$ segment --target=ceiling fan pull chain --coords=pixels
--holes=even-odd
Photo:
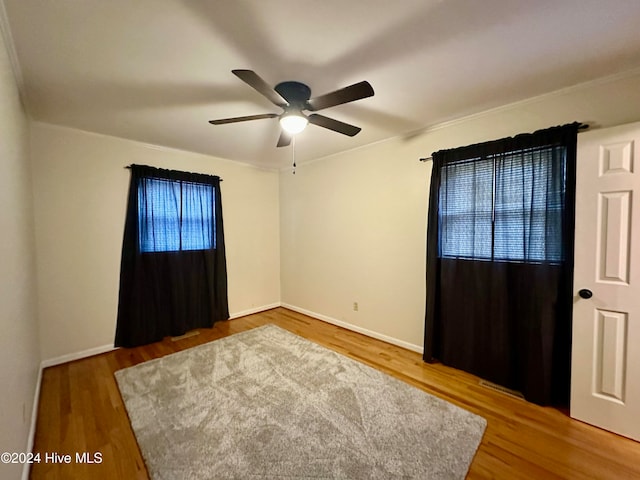
[[[292,155],[293,165],[292,174],[295,175],[296,171],[295,151],[295,136],[296,135],[292,136]]]

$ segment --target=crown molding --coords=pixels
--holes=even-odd
[[[640,67],[635,67],[630,69],[565,87],[548,92],[487,109],[430,125],[427,125],[415,130],[398,135],[348,149],[338,152],[304,161],[298,163],[297,168],[308,166],[314,163],[337,157],[352,152],[362,150],[387,143],[428,134],[435,131],[455,126],[503,112],[509,112],[546,100],[606,84],[634,77],[640,76]],[[291,171],[291,166],[278,168],[280,173]]]
[[[640,76],[640,67],[633,68],[609,75],[592,79],[587,81],[572,85],[548,92],[481,111],[431,125],[422,128],[393,138],[401,138],[420,135],[461,124],[498,113],[511,111],[552,98],[560,96],[567,95],[587,89],[637,76]]]
[[[13,39],[7,12],[4,0],[0,0],[0,30],[10,62],[15,82],[16,83],[20,100],[28,117],[31,118],[29,106],[24,79],[24,78]]]

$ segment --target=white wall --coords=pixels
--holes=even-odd
[[[32,150],[37,260],[38,302],[42,358],[48,360],[112,344],[116,325],[121,247],[130,174],[124,167],[132,163],[218,175],[224,178],[221,187],[229,288],[229,306],[231,315],[279,303],[280,295],[278,173],[254,168],[218,158],[146,145],[141,143],[35,122],[32,126]]]
[[[640,120],[640,70],[632,75],[613,77],[487,112],[404,138],[398,138],[298,166],[296,176],[285,170],[280,175],[281,259],[282,302],[299,310],[385,338],[420,351],[422,346],[425,299],[426,220],[431,164],[417,161],[435,151],[490,140],[579,120],[598,128]],[[353,302],[359,302],[359,311],[353,311]]]
[[[27,452],[29,427],[40,360],[38,348],[38,330],[36,318],[36,306],[33,215],[30,172],[28,159],[29,131],[28,120],[21,105],[5,44],[0,34],[0,263],[0,384],[2,388],[0,395],[0,452]],[[22,465],[8,465],[0,463],[0,478],[19,478],[22,470]]]

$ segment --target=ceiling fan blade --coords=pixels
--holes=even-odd
[[[284,147],[290,145],[292,139],[292,135],[282,130],[277,145],[277,147]]]
[[[367,81],[363,81],[349,86],[321,96],[310,99],[307,103],[307,110],[316,111],[327,108],[347,103],[372,96],[374,95],[374,91],[371,85]]]
[[[268,113],[266,114],[261,114],[248,116],[236,117],[229,118],[216,120],[210,120],[209,123],[216,125],[220,125],[224,124],[241,122],[262,119],[271,118],[275,118],[280,115],[273,113]]]
[[[252,70],[246,70],[238,69],[231,72],[268,99],[276,105],[284,108],[290,104],[285,99]]]
[[[313,124],[349,136],[354,136],[360,132],[361,128],[321,115],[317,114],[312,114],[308,116],[308,121]]]

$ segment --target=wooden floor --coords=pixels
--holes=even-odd
[[[166,339],[162,342],[132,349],[123,349],[47,369],[43,373],[34,452],[41,452],[43,463],[33,465],[31,479],[144,479],[148,477],[113,375],[116,370],[262,325],[272,323],[383,371],[419,388],[485,417],[489,424],[469,472],[469,479],[503,478],[508,479],[640,479],[640,444],[573,420],[555,409],[543,408],[480,386],[476,377],[441,365],[429,365],[422,362],[420,355],[305,316],[282,308],[216,324],[213,329],[201,329],[199,335],[177,341]],[[44,455],[48,452],[75,456],[76,452],[100,453],[103,461],[98,464],[77,464],[74,457],[71,464],[44,463]]]

